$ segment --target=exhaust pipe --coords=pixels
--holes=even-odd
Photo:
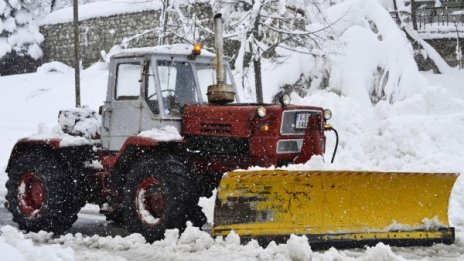
[[[224,80],[225,79],[223,58],[224,58],[223,51],[223,25],[222,14],[219,13],[214,16],[215,30],[215,39],[216,61],[216,84],[208,86],[207,96],[209,103],[218,104],[224,104],[235,101],[234,100],[235,93],[232,85],[226,84]]]
[[[223,51],[224,53],[223,46],[223,26],[222,13],[221,15],[220,13],[215,15],[214,19],[215,27],[215,44],[216,56],[217,84],[223,84],[224,82],[224,78]]]

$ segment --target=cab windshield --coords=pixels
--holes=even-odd
[[[192,63],[189,61],[166,60],[160,60],[156,61],[156,68],[154,72],[157,77],[147,80],[146,94],[145,98],[150,108],[154,114],[159,114],[159,108],[161,102],[164,115],[172,116],[176,116],[180,115],[181,109],[185,104],[196,104],[201,102],[207,102],[207,90],[208,86],[214,84],[216,80],[216,72],[213,64],[209,63],[202,63],[198,62]],[[159,95],[157,92],[154,80],[152,80],[157,78],[159,82]],[[199,84],[199,88],[197,87],[195,79],[195,71]],[[229,77],[225,77],[227,83]]]

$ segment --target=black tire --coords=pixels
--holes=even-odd
[[[13,214],[13,221],[17,223],[20,229],[27,231],[37,232],[43,230],[60,234],[70,228],[77,218],[77,214],[85,202],[79,198],[77,190],[76,178],[67,167],[62,166],[59,161],[53,154],[38,150],[34,150],[23,153],[13,160],[13,164],[9,170],[8,175],[9,179],[6,183],[7,191],[6,199],[8,202],[8,210]]]
[[[198,200],[196,196],[194,184],[190,179],[185,165],[178,159],[173,156],[164,156],[162,157],[141,159],[127,175],[126,182],[124,189],[124,221],[128,229],[132,232],[140,233],[150,242],[164,238],[164,233],[166,229],[178,228],[181,232],[185,229],[186,221],[199,213],[193,213],[191,209],[197,209],[196,205]]]

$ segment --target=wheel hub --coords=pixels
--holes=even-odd
[[[164,217],[165,212],[166,204],[165,192],[159,180],[153,177],[142,180],[139,185],[136,192],[136,210],[138,215],[141,220],[146,226],[153,227],[159,224]]]
[[[42,208],[44,204],[45,200],[45,193],[44,186],[42,181],[34,172],[29,172],[22,175],[18,183],[17,194],[20,210],[23,214],[29,217],[35,216]]]

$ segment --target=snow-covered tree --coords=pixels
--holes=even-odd
[[[39,32],[39,28],[33,19],[35,12],[42,12],[39,8],[43,7],[43,2],[30,0],[0,0],[0,58],[6,54],[11,52],[15,52],[19,55],[28,55],[35,59],[37,59],[41,57],[43,53],[39,45],[44,40],[43,35]]]
[[[329,1],[301,0],[303,1],[285,0],[218,0],[217,10],[225,14],[227,37],[240,41],[240,48],[236,60],[237,73],[241,75],[243,88],[246,88],[245,81],[250,71],[253,71],[257,100],[261,102],[263,89],[261,69],[263,59],[275,59],[283,55],[276,50],[283,49],[306,54],[321,58],[321,48],[328,39],[330,25],[326,24],[324,20],[320,15],[320,9],[325,5],[329,5]],[[316,20],[323,27],[314,27]]]

